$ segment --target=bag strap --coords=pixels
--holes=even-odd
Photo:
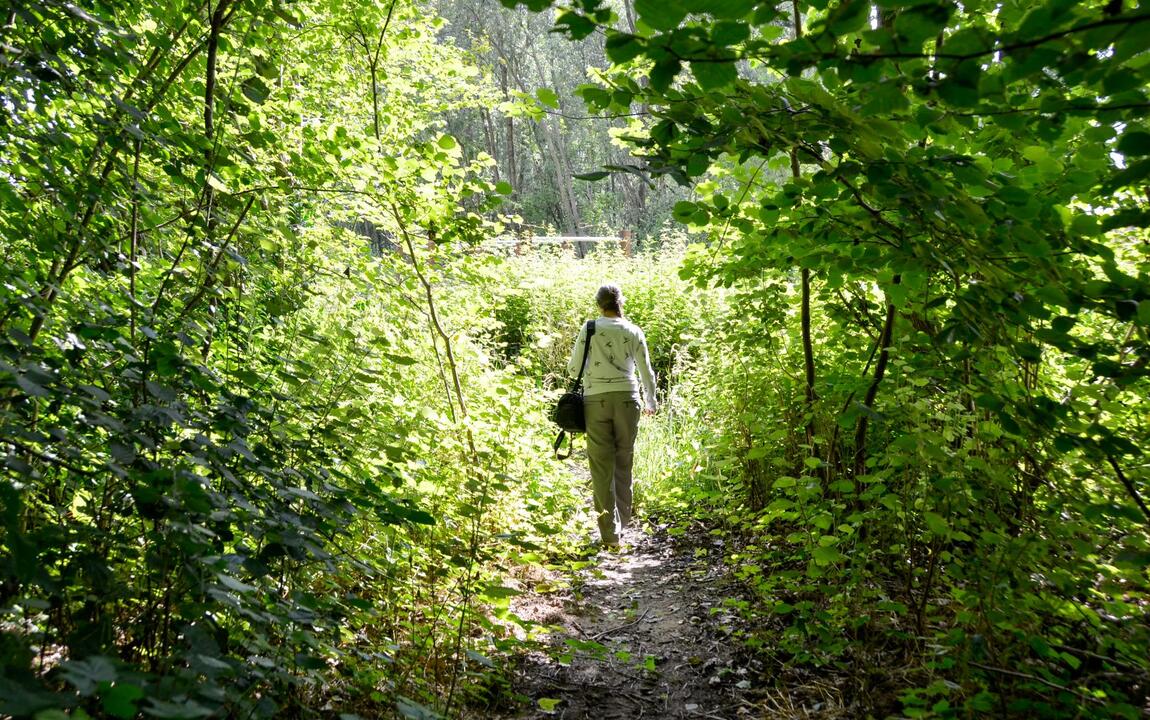
[[[573,436],[569,435],[565,430],[559,433],[553,445],[553,449],[555,454],[556,459],[563,460],[570,458],[573,451]],[[568,447],[566,455],[560,454],[560,449],[565,437],[568,438]]]
[[[585,340],[582,359],[579,372],[571,388],[572,392],[580,391],[582,383],[582,378],[588,359],[591,338],[595,331],[595,320],[589,320],[586,324]],[[553,444],[556,459],[563,460],[570,458],[573,451],[573,435],[562,429]],[[566,454],[561,454],[561,448],[565,437],[568,441]]]
[[[581,388],[584,370],[588,360],[590,341],[595,331],[595,320],[589,320],[586,324],[585,341],[583,350],[584,350],[579,372],[575,381],[571,388],[572,392],[577,391]]]

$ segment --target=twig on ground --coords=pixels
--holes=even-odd
[[[625,697],[638,704],[641,706],[645,703],[645,700],[633,693],[625,691],[618,691],[618,695]]]
[[[1038,682],[1054,689],[1070,693],[1079,698],[1100,705],[1102,701],[1096,698],[1077,691],[1071,688],[1053,682],[1032,674],[1001,668],[989,666],[974,662],[968,664],[977,668],[1010,676],[1022,678]]]
[[[1062,644],[1053,644],[1052,642],[1051,647],[1107,662],[1113,665],[1130,670],[1138,671],[1141,669],[1132,664],[1116,658],[1075,647]]]
[[[648,608],[644,613],[635,620],[619,626],[606,630],[591,637],[591,640],[597,641],[606,636],[635,625],[642,621],[650,611]]]

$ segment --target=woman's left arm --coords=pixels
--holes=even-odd
[[[650,362],[648,349],[644,334],[639,329],[637,341],[637,349],[635,353],[635,361],[643,386],[646,409],[653,414],[657,409],[655,375]]]

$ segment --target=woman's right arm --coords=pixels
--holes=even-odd
[[[572,349],[570,357],[567,366],[567,376],[573,378],[578,375],[583,359],[583,348],[586,332],[586,324],[582,324]]]

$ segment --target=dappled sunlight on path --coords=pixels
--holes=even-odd
[[[737,634],[740,620],[722,604],[724,596],[736,594],[723,561],[721,542],[700,532],[697,537],[671,539],[665,526],[625,533],[622,552],[600,552],[592,563],[578,571],[571,589],[563,593],[529,594],[516,598],[512,608],[553,626],[548,652],[530,652],[518,668],[515,690],[525,697],[526,710],[501,716],[509,719],[562,718],[566,719],[717,718],[725,720],[760,716],[744,697],[760,670],[746,658]]]

